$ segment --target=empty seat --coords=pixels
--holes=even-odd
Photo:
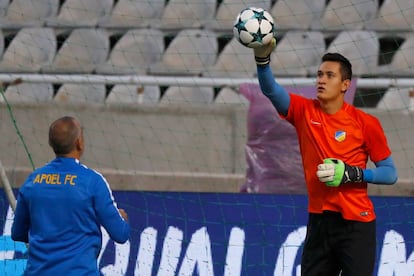
[[[271,7],[271,0],[247,0],[243,1],[237,0],[223,0],[217,9],[216,14],[213,19],[206,22],[205,26],[210,29],[221,32],[227,33],[232,32],[233,25],[236,18],[239,13],[244,9],[248,7],[255,7],[262,8],[269,11]]]
[[[53,86],[51,83],[26,83],[24,82],[17,85],[8,86],[6,90],[4,95],[9,103],[28,103],[47,102],[52,101],[54,93]],[[3,97],[0,97],[0,101],[2,102],[4,101]]]
[[[170,0],[164,9],[159,23],[155,23],[156,27],[164,29],[174,29],[176,30],[192,28],[199,28],[205,24],[205,22],[214,18],[217,2],[217,0],[194,0],[190,1],[176,0]]]
[[[38,0],[34,1],[20,0],[13,0],[8,7],[6,14],[0,18],[0,28],[7,29],[17,29],[25,27],[40,27],[44,25],[44,22],[47,17],[54,16],[56,15],[59,7],[59,0]]]
[[[336,31],[349,30],[358,30],[363,28],[366,21],[368,21],[375,17],[378,7],[378,0],[331,0],[327,6],[320,20],[316,21],[314,25],[313,23],[312,29],[323,30],[332,30]]]
[[[187,105],[192,105],[190,104],[198,105],[209,104],[213,102],[214,94],[214,89],[211,87],[202,87],[196,86],[192,87],[188,87],[170,86],[165,92],[160,101],[160,105],[178,105],[182,104]]]
[[[178,33],[176,37],[172,41],[164,52],[160,62],[149,67],[149,74],[174,75],[200,75],[208,67],[215,63],[218,49],[218,42],[215,33],[209,30],[185,29]]]
[[[139,85],[128,85],[118,84],[113,87],[110,92],[106,99],[106,103],[110,105],[113,104],[138,104],[151,105],[158,104],[160,97],[160,90],[159,86],[147,85],[143,86]]]
[[[112,28],[134,28],[149,27],[152,21],[160,18],[162,14],[165,4],[165,0],[118,0],[108,17],[103,17],[100,22],[99,25],[103,27]]]
[[[58,14],[55,16],[49,17],[46,21],[46,26],[66,28],[88,27],[92,27],[97,26],[98,23],[109,14],[112,8],[114,0],[67,0],[63,2],[63,3]]]
[[[130,30],[125,33],[115,45],[110,53],[109,59],[103,64],[97,66],[96,71],[97,73],[106,74],[145,74],[147,71],[150,65],[159,62],[164,51],[164,35],[160,30],[154,29],[137,29],[135,30]]]
[[[414,31],[414,1],[410,0],[385,0],[382,4],[375,17],[371,20],[365,23],[365,28],[369,30],[382,31]]]
[[[102,64],[105,62],[109,52],[109,38],[105,30],[99,29],[84,29],[80,28],[72,31],[56,54],[52,64],[49,66],[45,66],[42,68],[42,72],[64,73],[91,73],[98,64]]]
[[[254,77],[256,73],[256,64],[254,60],[254,55],[252,49],[246,47],[239,43],[237,39],[233,37],[219,54],[217,60],[214,65],[209,67],[203,74],[203,76],[210,77]]]
[[[408,36],[397,50],[392,58],[391,63],[383,65],[377,67],[375,74],[378,76],[406,77],[414,77],[414,35]]]
[[[221,89],[220,90],[215,100],[215,104],[228,105],[233,105],[235,104],[248,106],[249,102],[244,96],[237,91],[229,87],[225,87]]]
[[[51,63],[56,51],[57,41],[53,29],[49,28],[22,28],[13,39],[5,51],[0,64],[0,72],[16,72],[20,73],[39,72],[42,67]]]
[[[278,43],[271,59],[271,65],[274,75],[279,76],[288,76],[305,77],[314,67],[319,65],[321,57],[323,54],[326,48],[324,36],[321,32],[313,31],[288,31],[285,35]]]
[[[308,30],[311,26],[312,22],[321,17],[325,8],[325,0],[278,0],[273,6],[270,12],[275,20],[276,24],[276,30]]]
[[[359,30],[355,31],[344,31],[340,32],[327,48],[326,52],[338,52],[348,58],[352,65],[353,72],[354,76],[367,75],[371,74],[377,70],[379,50],[379,41],[376,32]],[[311,73],[315,74],[315,70]]]
[[[92,84],[88,83],[82,84],[64,83],[58,90],[54,98],[54,101],[64,103],[105,103],[106,91],[105,85],[101,84]]]
[[[377,103],[377,108],[389,111],[414,111],[414,90],[411,88],[404,88],[392,87],[387,90],[381,100]]]

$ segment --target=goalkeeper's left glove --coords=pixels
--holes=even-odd
[[[328,186],[337,187],[342,184],[353,182],[358,183],[363,181],[363,172],[361,168],[355,166],[351,166],[347,164],[341,160],[333,158],[328,158],[323,160],[325,163],[318,165],[317,175],[320,181],[323,182]]]

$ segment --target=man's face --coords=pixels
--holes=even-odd
[[[340,63],[338,62],[326,61],[321,64],[317,73],[317,95],[316,95],[318,99],[325,102],[330,101],[334,101],[339,98],[343,98],[343,93],[345,93],[348,88],[350,84],[350,80],[342,80],[342,77],[340,69]]]

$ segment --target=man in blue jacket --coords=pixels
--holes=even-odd
[[[118,209],[107,181],[100,173],[79,162],[84,150],[84,138],[80,122],[73,117],[65,116],[54,121],[49,128],[49,144],[57,157],[44,166],[32,172],[20,189],[12,229],[12,240],[29,243],[28,261],[25,275],[99,275],[97,259],[101,249],[101,231],[99,227],[103,226],[115,242],[124,243],[129,239],[130,231],[127,214],[123,209]]]

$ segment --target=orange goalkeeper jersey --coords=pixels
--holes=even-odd
[[[320,182],[316,174],[317,166],[322,163],[324,158],[337,158],[352,166],[356,166],[365,169],[369,157],[374,163],[385,159],[391,155],[384,132],[378,119],[346,103],[336,114],[327,114],[323,112],[317,100],[310,99],[291,93],[289,110],[285,119],[295,126],[299,142],[309,198],[308,209],[309,213],[321,213],[325,210],[340,212],[344,219],[367,222],[376,219],[373,205],[367,194],[367,183],[349,183],[335,187],[329,187]]]

